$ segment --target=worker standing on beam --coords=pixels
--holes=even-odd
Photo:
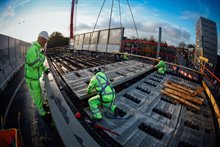
[[[165,74],[165,73],[167,69],[166,64],[162,59],[161,61],[161,57],[158,57],[159,63],[155,66],[158,70],[159,73],[164,74]]]
[[[102,119],[102,115],[98,108],[100,106],[104,106],[113,112],[115,116],[120,116],[123,111],[115,106],[113,102],[113,101],[115,98],[115,91],[113,87],[110,82],[109,78],[102,72],[100,68],[96,68],[93,72],[94,72],[94,76],[91,79],[87,89],[88,94],[92,93],[92,89],[96,89],[98,93],[93,97],[88,100],[89,105],[91,110],[93,114],[93,118],[96,119]]]
[[[30,48],[28,50],[25,57],[25,75],[26,83],[28,87],[30,94],[33,100],[35,105],[37,108],[40,115],[41,116],[45,119],[48,120],[48,118],[52,118],[51,117],[45,110],[43,106],[42,90],[41,89],[40,82],[39,80],[42,75],[42,71],[43,72],[47,74],[49,71],[49,69],[44,66],[45,57],[40,51],[41,48],[45,48],[44,47],[48,39],[48,33],[45,31],[41,31],[38,36],[38,40],[32,44]]]

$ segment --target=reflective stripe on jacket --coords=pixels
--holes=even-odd
[[[25,57],[25,77],[29,79],[36,80],[38,80],[42,75],[42,71],[44,71],[46,70],[43,64],[45,60],[45,56],[40,52],[41,46],[37,41],[35,42],[34,42],[28,50]]]
[[[115,98],[115,91],[110,83],[110,81],[107,76],[103,73],[101,72],[97,72],[95,76],[93,76],[89,84],[88,89],[87,88],[88,93],[91,93],[92,89],[96,89],[100,95],[102,97],[103,101],[107,101],[112,100]]]

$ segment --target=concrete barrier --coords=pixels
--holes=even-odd
[[[25,42],[8,36],[0,34],[0,93],[4,90],[7,85],[8,82],[20,68],[24,65],[24,61],[25,55],[27,50],[30,45],[30,43]]]

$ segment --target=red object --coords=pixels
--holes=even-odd
[[[75,112],[75,116],[77,119],[81,118],[81,114],[82,113],[78,112],[76,114]]]
[[[21,142],[21,138],[18,133],[18,130],[14,128],[10,129],[4,130],[0,130],[0,146],[2,147],[6,147],[11,146],[20,147],[22,146]]]
[[[118,136],[119,136],[119,134],[109,129],[104,127],[97,124],[93,125],[97,128],[107,131]]]
[[[72,0],[71,14],[70,25],[70,38],[73,38],[74,34],[73,29],[73,22],[74,10],[75,0]]]

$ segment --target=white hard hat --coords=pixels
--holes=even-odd
[[[49,36],[47,32],[45,31],[41,31],[38,35],[38,37],[42,37],[47,40],[48,40]]]

